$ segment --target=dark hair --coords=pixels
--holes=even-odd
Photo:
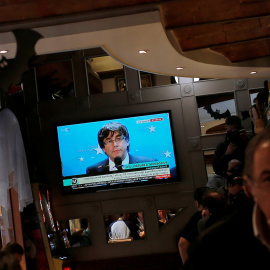
[[[104,139],[108,137],[110,134],[110,133],[114,134],[117,130],[121,136],[122,135],[127,139],[125,140],[129,141],[129,136],[128,129],[123,124],[116,122],[111,122],[106,124],[99,130],[98,135],[98,142],[101,148],[104,148]],[[127,148],[127,151],[129,151],[129,145]]]
[[[227,117],[225,122],[227,126],[228,125],[234,125],[237,127],[235,128],[240,130],[242,127],[241,119],[237,116],[230,116],[228,117]]]
[[[80,220],[80,224],[81,228],[85,229],[88,228],[88,218],[83,218],[81,219]]]
[[[217,191],[210,190],[208,191],[207,191],[203,197],[203,204],[202,202],[203,207],[207,207],[208,208],[210,213],[215,214],[219,214],[224,212],[226,208],[226,201],[225,197],[222,193]]]
[[[204,186],[202,187],[196,188],[194,192],[194,200],[198,202],[201,206],[202,204],[203,196],[206,191],[210,189],[209,187]]]
[[[267,100],[266,95],[263,91],[260,91],[257,95],[256,97],[258,101],[260,104],[264,104],[266,101]]]
[[[18,260],[13,256],[7,252],[3,251],[0,251],[0,269],[3,270],[21,270],[20,264]]]
[[[243,166],[244,168],[243,162],[239,161],[241,160],[235,159],[233,159],[229,161],[228,166],[227,172],[230,172],[233,177],[240,176],[242,176],[243,172]],[[233,161],[235,165],[236,163],[236,165],[229,169],[229,166]]]
[[[253,177],[254,153],[255,155],[255,152],[260,145],[265,142],[270,142],[270,125],[268,124],[265,129],[252,138],[248,144],[245,154],[245,160],[244,175],[248,176],[251,181]]]
[[[266,79],[264,82],[264,88],[268,90],[268,81]]]
[[[11,242],[7,243],[5,247],[4,246],[3,251],[8,252],[6,253],[13,254],[17,253],[21,255],[25,254],[24,253],[24,250],[22,246],[19,244],[15,242]]]

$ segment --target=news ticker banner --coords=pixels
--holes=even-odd
[[[109,184],[125,182],[137,181],[155,179],[161,179],[170,178],[170,170],[169,165],[167,161],[156,161],[152,162],[140,163],[124,165],[123,171],[115,173],[93,176],[75,177],[63,180],[64,186],[83,186],[87,185],[88,186]]]

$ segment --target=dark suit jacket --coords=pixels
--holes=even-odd
[[[86,174],[88,174],[92,175],[108,173],[109,171],[109,158],[106,159],[91,166],[87,167],[86,172]],[[146,162],[150,162],[157,161],[157,159],[152,158],[148,157],[138,156],[129,155],[129,164],[141,163]]]
[[[253,204],[251,200],[245,204],[234,212],[212,226],[202,233],[189,247],[189,258],[184,266],[184,270],[200,270],[204,269],[211,270],[223,270],[258,269],[262,270],[266,269],[270,269],[270,252],[260,241],[255,238],[253,231],[252,222]]]

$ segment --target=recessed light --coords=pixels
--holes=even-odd
[[[143,54],[145,54],[149,51],[147,50],[139,50],[138,53]]]
[[[0,50],[0,53],[3,54],[7,53],[9,51],[7,50]]]
[[[258,73],[255,71],[251,71],[250,74],[252,75]]]
[[[183,67],[178,67],[175,69],[179,70],[183,70],[185,68]]]

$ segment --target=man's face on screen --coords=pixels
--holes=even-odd
[[[101,149],[108,155],[108,156],[113,162],[116,157],[121,157],[122,160],[124,160],[127,154],[127,148],[129,145],[129,143],[123,135],[122,135],[117,131],[113,132],[115,133],[111,132],[110,133],[108,137],[104,139],[104,148]]]

